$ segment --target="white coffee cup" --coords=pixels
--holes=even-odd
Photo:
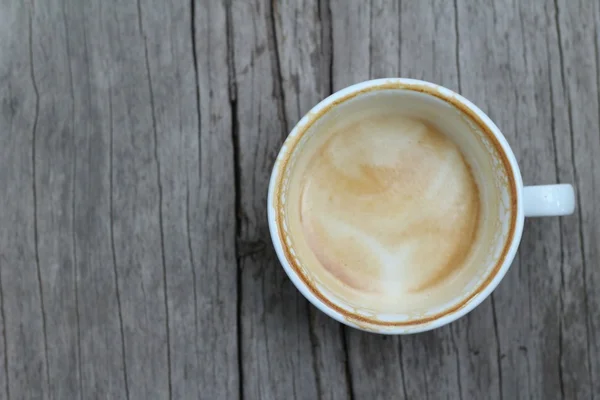
[[[576,205],[572,185],[562,184],[523,187],[521,174],[514,155],[504,136],[486,114],[465,98],[441,86],[423,81],[399,78],[391,78],[363,82],[338,91],[318,104],[298,122],[286,140],[276,160],[270,182],[268,196],[268,218],[271,236],[278,257],[285,271],[296,287],[312,304],[331,317],[349,326],[368,331],[386,334],[406,334],[431,330],[449,323],[466,314],[482,302],[497,286],[508,270],[517,250],[521,237],[525,217],[558,216],[572,214]],[[498,220],[498,231],[493,234],[499,239],[487,256],[489,263],[465,290],[457,293],[453,301],[419,315],[378,315],[365,311],[357,311],[356,306],[345,304],[327,293],[327,288],[310,278],[296,257],[288,239],[283,216],[285,200],[285,170],[295,151],[302,151],[298,144],[314,123],[334,109],[338,105],[362,95],[377,96],[387,91],[400,91],[401,95],[415,100],[415,112],[425,115],[434,115],[448,125],[469,126],[469,133],[458,137],[463,148],[472,149],[472,158],[480,167],[489,169],[490,179],[483,186],[489,185],[489,193],[497,193],[497,198],[489,199],[495,205],[489,208]]]

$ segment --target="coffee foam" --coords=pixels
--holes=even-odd
[[[279,230],[285,256],[296,272],[316,296],[355,324],[395,325],[403,325],[432,320],[442,313],[455,309],[473,296],[473,291],[492,277],[507,250],[507,240],[513,232],[516,217],[514,180],[507,173],[510,168],[489,135],[480,130],[482,125],[468,110],[463,113],[441,99],[421,92],[421,87],[414,90],[382,90],[363,94],[328,109],[325,117],[308,115],[308,127],[299,129],[302,134],[288,139],[278,161],[282,168],[274,198]],[[450,144],[445,166],[460,165],[461,174],[470,174],[469,164],[480,189],[479,195],[467,201],[479,209],[479,218],[473,229],[473,244],[466,253],[462,241],[446,247],[434,245],[424,254],[432,260],[443,251],[455,254],[457,262],[435,263],[395,269],[385,266],[410,264],[394,260],[399,257],[418,259],[410,249],[420,247],[412,238],[426,234],[428,223],[417,223],[414,213],[404,211],[404,227],[413,225],[408,234],[383,235],[387,240],[381,240],[377,233],[391,227],[400,216],[386,217],[381,208],[369,201],[370,211],[381,223],[375,225],[367,235],[343,218],[326,218],[327,226],[317,218],[306,218],[306,211],[309,204],[307,192],[329,200],[324,194],[341,194],[341,190],[357,190],[357,195],[382,196],[393,205],[400,201],[380,189],[403,171],[411,176],[432,176],[427,162],[418,171],[400,168],[394,163],[395,151],[405,150],[405,158],[419,160],[406,145],[395,148],[386,144],[398,144],[398,137],[383,141],[378,154],[363,152],[360,144],[347,155],[333,144],[354,125],[370,131],[368,124],[377,121],[384,125],[385,119],[401,119],[411,140],[421,140],[435,150]],[[321,179],[304,179],[307,171],[315,167],[313,160],[323,156],[327,147],[335,149],[322,170],[344,178],[328,181]],[[448,188],[441,191],[445,206],[433,209],[433,215],[448,217],[443,211],[451,210],[453,190],[465,190],[449,184],[443,174],[438,174],[439,182],[428,189],[444,185]],[[349,245],[330,246],[332,232],[341,232],[357,239]],[[338,163],[361,156],[369,168],[340,168]],[[403,252],[390,251],[388,241],[394,239],[407,241]],[[357,270],[345,269],[344,256],[353,261],[362,256],[364,261]],[[415,192],[427,193],[426,187],[418,179],[408,180]],[[453,230],[453,224],[445,224],[451,233],[470,230],[468,219],[462,215],[463,228]],[[343,215],[332,197],[333,205],[320,207]],[[389,192],[398,196],[402,190],[392,184]],[[366,252],[354,243],[375,249],[380,252]],[[368,185],[356,186],[352,181],[366,181]],[[431,237],[440,232],[430,228]],[[450,173],[457,168],[446,168]]]
[[[422,121],[394,114],[376,114],[357,120],[342,120],[333,126],[317,141],[301,175],[298,215],[302,234],[317,263],[310,268],[324,280],[338,287],[338,295],[349,302],[358,295],[362,307],[380,310],[387,304],[397,308],[398,302],[410,295],[429,292],[460,270],[468,257],[477,231],[479,216],[479,196],[476,184],[468,166],[455,144],[444,135]]]

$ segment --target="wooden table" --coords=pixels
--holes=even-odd
[[[380,399],[600,399],[600,3],[596,0],[295,0],[237,0],[1,0],[0,9],[0,399]],[[309,305],[286,277],[270,245],[265,208],[268,181],[273,161],[289,129],[319,100],[351,83],[390,75],[432,80],[464,94],[492,117],[514,148],[526,183],[571,182],[576,186],[578,206],[574,217],[527,220],[520,250],[507,276],[491,297],[462,320],[434,332],[404,337],[383,337],[343,327]]]

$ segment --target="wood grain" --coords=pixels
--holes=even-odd
[[[227,13],[225,5],[211,0],[204,0],[194,6],[194,34],[195,40],[194,65],[197,76],[195,89],[199,100],[195,106],[200,119],[199,144],[189,143],[191,151],[199,154],[199,164],[192,163],[188,184],[190,197],[187,207],[189,214],[188,223],[191,251],[196,268],[197,314],[198,322],[195,340],[199,348],[197,374],[190,374],[185,368],[180,372],[189,383],[197,385],[198,397],[235,399],[240,396],[239,351],[239,275],[235,246],[237,223],[235,211],[236,197],[235,149],[233,109],[226,86],[229,82]],[[189,341],[181,342],[181,352],[187,345],[189,353]],[[179,24],[180,18],[174,18],[174,24]],[[183,8],[180,17],[188,12]],[[179,325],[173,325],[173,329],[179,329]],[[198,167],[199,175],[194,176]],[[175,238],[180,236],[174,231]]]
[[[350,74],[339,71],[334,76],[342,78],[334,89],[339,89],[351,83],[371,78],[391,76],[402,76],[433,81],[451,88],[457,88],[456,42],[454,12],[452,4],[441,2],[403,2],[399,5],[394,1],[378,1],[373,3],[369,11],[363,11],[363,18],[357,18],[354,10],[348,10],[340,3],[336,11],[337,15],[348,12],[347,19],[339,24],[342,30],[349,26],[354,28],[361,23],[370,31],[371,43],[362,45],[370,49],[371,59],[366,59],[360,68],[355,64]],[[347,329],[350,366],[352,371],[353,387],[356,398],[433,398],[444,397],[449,393],[455,393],[457,397],[461,396],[460,362],[457,352],[457,346],[451,330],[447,327],[434,332],[403,338],[390,338],[374,336],[353,330]],[[334,70],[337,64],[346,64],[351,56],[346,49],[353,44],[344,42],[347,33],[340,33],[334,47]]]
[[[598,268],[598,252],[600,208],[595,200],[600,189],[599,159],[600,149],[599,135],[600,117],[598,46],[598,2],[583,2],[569,3],[557,0],[555,12],[557,43],[561,69],[559,73],[565,97],[555,102],[556,113],[561,112],[565,122],[555,134],[557,139],[557,167],[559,178],[574,182],[578,196],[577,218],[565,219],[563,224],[561,249],[564,255],[563,274],[562,346],[563,386],[565,397],[576,398],[592,398],[600,396],[600,383],[597,378],[600,372],[600,292],[597,285],[600,281],[600,272]]]
[[[331,93],[331,11],[326,3],[313,0],[299,1],[288,0],[279,2],[273,13],[275,27],[277,52],[280,68],[282,97],[284,101],[284,115],[287,122],[286,131],[290,131],[295,123],[316,104]],[[311,305],[306,304],[309,316],[310,342],[312,349],[313,364],[319,399],[347,399],[350,395],[350,379],[346,365],[346,352],[342,326],[335,322]]]
[[[156,139],[156,155],[160,166],[161,202],[166,287],[169,315],[170,393],[173,398],[237,398],[238,392],[236,290],[237,280],[237,264],[235,260],[235,216],[231,211],[235,203],[233,144],[231,133],[231,109],[227,92],[222,90],[228,83],[227,59],[226,18],[225,8],[222,3],[200,2],[190,10],[190,3],[181,1],[169,3],[150,1],[141,3],[142,25],[146,43],[146,58],[152,89],[152,101]],[[198,57],[211,51],[212,57]]]
[[[90,396],[96,393],[109,397],[128,395],[124,346],[122,309],[119,295],[117,269],[114,252],[111,150],[112,105],[109,93],[111,88],[107,68],[111,63],[106,58],[109,53],[106,41],[101,35],[102,30],[101,17],[108,18],[105,14],[101,14],[100,3],[91,3],[86,9],[72,2],[63,4],[64,24],[69,52],[71,80],[73,84],[73,107],[71,113],[74,149],[73,162],[73,227],[72,235],[75,265],[75,287],[79,361],[78,390],[81,396]],[[45,28],[50,29],[54,24],[48,24]]]
[[[298,399],[476,399],[592,399],[600,397],[600,334],[600,207],[596,199],[600,192],[600,3],[592,0],[457,0],[453,1],[343,0],[168,0],[0,0],[0,388],[0,399],[120,398]],[[527,219],[519,252],[510,270],[493,295],[463,319],[435,331],[407,337],[380,337],[341,326],[310,305],[289,282],[270,245],[265,204],[271,166],[287,133],[312,106],[336,90],[368,78],[402,76],[433,81],[464,94],[490,116],[506,136],[517,157],[526,184],[574,183],[578,198],[576,214],[570,217]]]
[[[73,121],[74,115],[73,77],[70,72],[70,54],[63,8],[59,2],[53,1],[37,5],[31,13],[31,29],[30,34],[32,73],[38,98],[38,114],[33,145],[35,174],[34,178],[36,205],[35,219],[37,227],[40,287],[43,296],[42,321],[45,325],[46,361],[49,397],[60,398],[75,398],[81,395],[79,384],[80,374],[80,328],[78,310],[78,296],[76,282],[76,260],[74,234],[74,197],[76,149]],[[52,21],[60,21],[59,29],[48,31]]]
[[[371,43],[372,39],[382,42],[386,40],[379,32],[395,37],[388,38],[389,43],[398,43],[398,34],[399,18],[395,2],[384,4],[372,4],[368,2],[354,2],[348,3],[336,0],[331,0],[333,53],[332,68],[332,83],[334,91],[369,78],[372,71],[372,64],[376,64],[374,73],[380,76],[397,76],[399,56],[397,49],[392,48],[387,53],[384,47]],[[344,327],[344,339],[347,343],[348,368],[351,381],[351,397],[357,399],[368,398],[378,399],[389,398],[406,398],[405,383],[398,338],[373,335]],[[380,52],[380,62],[372,63],[372,51]],[[371,20],[374,15],[375,21]]]
[[[276,31],[277,3],[268,1],[257,1],[253,3],[232,2],[230,10],[230,31],[233,49],[235,111],[234,134],[237,140],[236,152],[238,167],[239,202],[238,207],[238,255],[241,271],[240,293],[242,396],[246,398],[269,399],[296,398],[317,399],[317,380],[314,368],[315,356],[312,350],[307,302],[295,289],[281,268],[270,245],[265,204],[271,167],[289,127],[286,111],[293,104],[294,99],[284,100],[281,78],[283,61],[279,58]]]
[[[2,206],[0,210],[0,222],[3,227],[0,234],[1,249],[0,272],[3,328],[4,368],[6,372],[1,393],[8,398],[29,397],[38,398],[48,391],[48,360],[46,315],[41,280],[41,269],[39,253],[39,227],[37,223],[36,158],[35,150],[38,131],[40,95],[33,77],[32,17],[30,5],[23,2],[2,3],[2,38],[0,45],[2,61],[0,65],[2,103],[0,146],[0,183],[2,187]]]

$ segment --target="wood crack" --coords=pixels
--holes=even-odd
[[[334,91],[334,82],[333,78],[334,74],[333,75],[334,67],[334,57],[333,34],[333,23],[331,7],[331,0],[322,0],[327,2],[327,12],[329,24],[328,28],[329,46],[330,53],[329,62],[329,94],[332,94]]]
[[[600,10],[596,10],[597,15],[596,26],[597,32],[594,36],[594,47],[596,59],[597,91],[598,113],[599,121],[600,119],[600,45],[599,41],[600,33]],[[600,134],[598,137],[600,138]]]
[[[48,347],[47,334],[47,320],[44,299],[39,252],[39,237],[37,205],[37,193],[36,182],[37,178],[36,171],[36,156],[37,128],[39,116],[39,108],[40,98],[34,71],[33,42],[33,19],[32,12],[29,13],[29,45],[30,67],[30,76],[35,96],[35,111],[32,132],[32,184],[33,206],[34,249],[37,274],[38,286],[40,297],[40,305],[42,316],[42,324],[44,347],[45,366],[46,372],[45,376],[47,385],[50,385],[49,372]]]
[[[588,295],[587,284],[587,262],[584,247],[583,219],[581,201],[581,196],[576,196],[577,206],[577,213],[579,221],[578,231],[579,231],[580,250],[582,259],[582,276],[584,296],[586,332],[587,361],[588,363],[587,367],[589,376],[590,383],[594,381],[591,369],[590,349],[589,336],[590,336]],[[575,159],[574,141],[574,137],[572,119],[572,114],[570,96],[568,98],[568,110],[570,130],[571,150],[571,159],[575,180],[575,184],[578,188],[579,174],[576,165]],[[575,191],[581,193],[580,189]]]
[[[109,155],[109,198],[110,236],[113,268],[113,272],[115,275],[115,287],[117,298],[118,312],[122,345],[122,349],[124,349],[121,308],[117,282],[116,268],[112,225],[113,218],[112,205],[112,131],[109,137],[110,142]],[[86,29],[82,29],[82,34],[84,53],[86,61],[86,84],[88,88],[91,87],[91,73],[89,61],[91,57],[90,52],[90,47],[88,44]],[[113,87],[109,77],[109,115],[111,122],[111,130],[112,128],[112,101],[110,88]],[[80,381],[80,393],[82,398],[85,397],[84,393],[83,378],[81,374]],[[87,90],[87,101],[90,106],[92,103],[91,94],[91,90]],[[91,146],[89,146],[89,142],[88,140],[87,152],[88,159],[90,159]],[[125,382],[126,394],[128,394],[126,376],[125,374]],[[125,354],[123,350],[122,356],[124,361]],[[87,22],[84,14],[84,24]],[[128,396],[125,400],[129,400]]]
[[[370,0],[369,5],[369,38],[368,55],[369,59],[368,70],[368,79],[373,79],[372,67],[373,61],[373,39],[372,35],[373,31],[373,0]]]
[[[346,377],[347,391],[349,396],[349,400],[354,400],[355,398],[352,382],[352,377],[348,347],[347,338],[347,329],[344,324],[340,324],[340,328],[342,341],[342,345],[345,356],[345,371]]]
[[[529,70],[529,66],[526,48],[525,47],[525,26],[523,16],[521,10],[521,8],[518,4],[517,9],[520,26],[521,31],[522,51],[522,55],[526,71],[527,70]]]
[[[574,136],[571,97],[568,89],[566,85],[565,75],[564,57],[562,45],[562,34],[560,26],[559,11],[558,0],[554,0],[555,12],[555,21],[557,33],[562,85],[566,95],[569,129],[571,152],[571,164],[573,169],[574,179],[574,185],[578,189],[579,185],[579,175],[575,160]],[[579,244],[582,260],[582,270],[584,297],[586,333],[587,362],[587,366],[589,378],[589,383],[593,382],[593,376],[591,370],[590,345],[589,338],[590,335],[588,294],[586,278],[587,276],[587,262],[585,252],[583,226],[583,219],[581,203],[581,196],[576,196],[578,222]]]
[[[422,374],[425,385],[425,399],[428,400],[430,399],[430,392],[428,379],[428,372],[424,369],[422,369]],[[415,344],[415,341],[412,341],[413,345]]]
[[[81,400],[82,398],[83,378],[82,374],[81,365],[81,330],[79,301],[78,288],[78,281],[79,277],[78,270],[78,263],[77,259],[75,225],[76,217],[75,219],[76,205],[75,196],[76,174],[77,159],[75,146],[73,147],[74,155],[72,176],[72,202],[71,206],[72,212],[72,242],[73,250],[72,254],[73,260],[73,277],[74,281],[73,285],[75,305],[76,328],[77,342],[77,367],[79,388],[78,392]]]
[[[402,77],[402,0],[398,0],[397,6],[398,8],[398,44],[399,42],[398,49],[398,63],[397,72],[398,76]]]
[[[109,202],[110,224],[110,236],[114,278],[117,305],[121,340],[121,345],[125,391],[127,400],[130,398],[129,392],[127,367],[125,345],[125,340],[122,310],[117,263],[116,256],[114,234],[114,224],[113,177],[113,156],[114,152],[113,141],[113,121],[112,98],[112,82],[109,82],[109,115],[110,123],[109,146]]]
[[[195,264],[194,260],[190,226],[190,200],[189,181],[189,177],[186,177],[186,204],[185,208],[186,218],[186,232],[190,266],[193,282],[192,281],[194,305],[194,324],[195,334],[194,339],[196,362],[198,367],[200,367],[200,362],[198,340],[199,325],[198,324],[198,311],[197,288],[197,277]]]
[[[285,112],[285,94],[282,87],[283,82],[283,78],[281,70],[281,63],[278,45],[278,40],[276,26],[276,18],[277,8],[275,4],[277,0],[271,0],[271,6],[269,18],[270,18],[270,30],[268,37],[270,43],[273,49],[272,62],[275,74],[274,81],[274,86],[278,96],[278,111],[280,119],[284,126],[285,131],[289,132],[291,128],[288,123],[287,116]]]
[[[563,336],[562,332],[563,328],[563,312],[564,306],[563,308],[562,292],[560,295],[561,298],[560,303],[561,314],[559,318],[558,354],[559,383],[560,390],[562,399],[565,399],[565,394],[564,375],[562,366],[563,348]],[[562,287],[564,284],[564,279],[561,272],[561,293],[562,291]]]
[[[321,56],[320,69],[319,73],[321,77],[325,77],[328,82],[322,82],[319,89],[325,92],[323,97],[327,97],[333,93],[333,60],[332,25],[330,0],[317,0],[317,14],[320,25],[320,34]]]
[[[457,381],[459,392],[459,399],[463,400],[463,393],[461,376],[461,372],[460,359],[458,347],[457,345],[455,336],[451,326],[449,326],[448,329],[450,332],[452,342],[456,358],[456,365]]]
[[[77,341],[77,369],[79,389],[79,398],[82,399],[82,386],[81,353],[81,336],[79,304],[79,299],[77,287],[78,279],[78,267],[76,247],[76,206],[75,195],[77,163],[77,150],[75,137],[73,136],[72,144],[73,160],[72,166],[71,209],[71,232],[73,268],[73,286],[75,306],[76,331]],[[67,17],[64,2],[62,6],[63,21],[66,43],[67,64],[71,99],[71,125],[74,130],[75,124],[75,99],[69,40],[69,31],[67,21]]]
[[[561,394],[561,398],[565,399],[564,377],[564,373],[562,365],[563,352],[564,304],[564,299],[565,283],[564,274],[565,258],[563,240],[563,223],[562,218],[558,218],[559,228],[560,256],[560,273],[561,279],[559,293],[559,326],[558,349],[558,361],[559,383]],[[555,171],[556,182],[560,181],[559,165],[556,134],[555,99],[555,95],[553,85],[549,84],[550,94],[551,130]],[[549,42],[547,35],[546,38],[547,68],[549,74],[551,70]]]
[[[200,136],[201,111],[200,104],[200,92],[199,88],[198,67],[197,51],[196,38],[196,28],[195,30],[196,17],[195,0],[190,0],[191,12],[191,32],[192,52],[192,56],[194,71],[195,84],[196,104],[198,120],[198,128],[199,152],[201,143]],[[200,160],[200,153],[199,155],[199,162]]]
[[[196,360],[197,366],[200,367],[200,351],[198,343],[198,335],[199,331],[198,314],[197,283],[196,264],[195,266],[190,225],[191,220],[190,215],[190,195],[189,174],[186,168],[186,231],[190,265],[193,280],[194,316],[194,325],[195,333],[194,340]],[[190,19],[192,52],[191,50],[194,73],[194,84],[195,93],[198,128],[197,134],[198,138],[198,157],[199,179],[201,176],[201,148],[200,127],[201,121],[200,100],[197,57],[196,40],[196,36],[195,25],[196,19],[195,0],[190,0],[191,17]]]
[[[320,377],[318,366],[317,351],[317,343],[318,341],[316,333],[315,334],[312,318],[313,320],[313,315],[311,312],[311,306],[309,302],[305,301],[306,312],[308,325],[309,337],[309,341],[311,349],[312,361],[312,365],[315,376],[315,380],[317,391],[317,396],[318,400],[322,400],[322,383]]]
[[[503,379],[501,361],[501,350],[500,343],[498,326],[496,309],[494,296],[493,292],[490,296],[491,301],[493,324],[497,349],[497,363],[499,382],[499,393],[500,399],[503,399]]]
[[[597,32],[594,36],[594,47],[596,58],[597,97],[598,115],[600,121],[600,46],[599,42],[600,32],[600,10],[596,10],[596,26]],[[587,289],[586,292],[586,297],[587,319],[586,317],[588,328],[588,359],[590,363],[589,366],[589,374],[591,379],[592,375],[592,366],[590,354],[589,336],[592,329],[589,324],[589,308],[587,304]],[[595,396],[594,389],[594,379],[589,381],[592,387],[591,393],[592,397],[592,400],[594,400]],[[599,7],[597,2],[595,2],[596,7]],[[586,278],[584,275],[584,282]],[[580,210],[581,208],[580,204],[579,206]],[[600,135],[598,137],[600,140]]]
[[[226,10],[226,29],[228,80],[228,90],[231,118],[231,134],[233,163],[235,200],[234,204],[235,210],[235,256],[237,272],[236,289],[237,289],[236,310],[237,348],[238,378],[239,378],[238,393],[238,398],[242,400],[244,397],[243,353],[242,348],[243,344],[242,315],[242,292],[243,288],[242,279],[241,261],[239,251],[238,242],[241,235],[242,220],[241,219],[242,212],[241,195],[241,167],[240,158],[239,129],[237,99],[237,87],[235,76],[234,38],[232,13],[233,1],[228,0]]]
[[[454,0],[454,16],[455,40],[456,43],[455,48],[455,56],[457,72],[457,77],[458,91],[462,94],[461,76],[460,59],[460,35],[459,31],[458,10],[458,1]]]
[[[318,367],[318,359],[317,355],[318,341],[316,333],[314,329],[314,315],[311,311],[309,302],[306,300],[307,311],[306,309],[307,314],[308,324],[310,339],[312,358],[312,366],[315,374],[315,378],[317,387],[317,392],[318,400],[321,400],[323,396],[322,395],[323,389]]]
[[[158,198],[158,216],[162,267],[163,273],[163,283],[164,301],[166,325],[167,357],[168,390],[169,394],[169,399],[172,399],[172,395],[173,391],[172,386],[171,346],[170,337],[170,323],[168,301],[167,274],[165,254],[164,235],[164,226],[162,209],[163,205],[163,190],[161,178],[161,166],[158,148],[158,138],[153,87],[149,61],[147,39],[143,29],[142,16],[142,10],[140,0],[137,1],[138,11],[138,19],[140,32],[144,45],[144,54],[146,71],[148,78],[149,95],[150,99],[151,115],[154,139],[154,156],[156,164],[157,174]]]
[[[0,315],[2,318],[2,326],[3,330],[2,334],[4,350],[4,366],[6,379],[5,383],[6,399],[10,399],[9,379],[10,375],[9,372],[8,349],[7,329],[8,323],[6,317],[4,295],[2,281],[2,264],[3,258],[0,254]]]
[[[409,399],[406,384],[406,378],[404,366],[403,355],[403,350],[402,337],[398,337],[398,358],[399,362],[400,372],[402,376],[402,387],[404,399]]]

